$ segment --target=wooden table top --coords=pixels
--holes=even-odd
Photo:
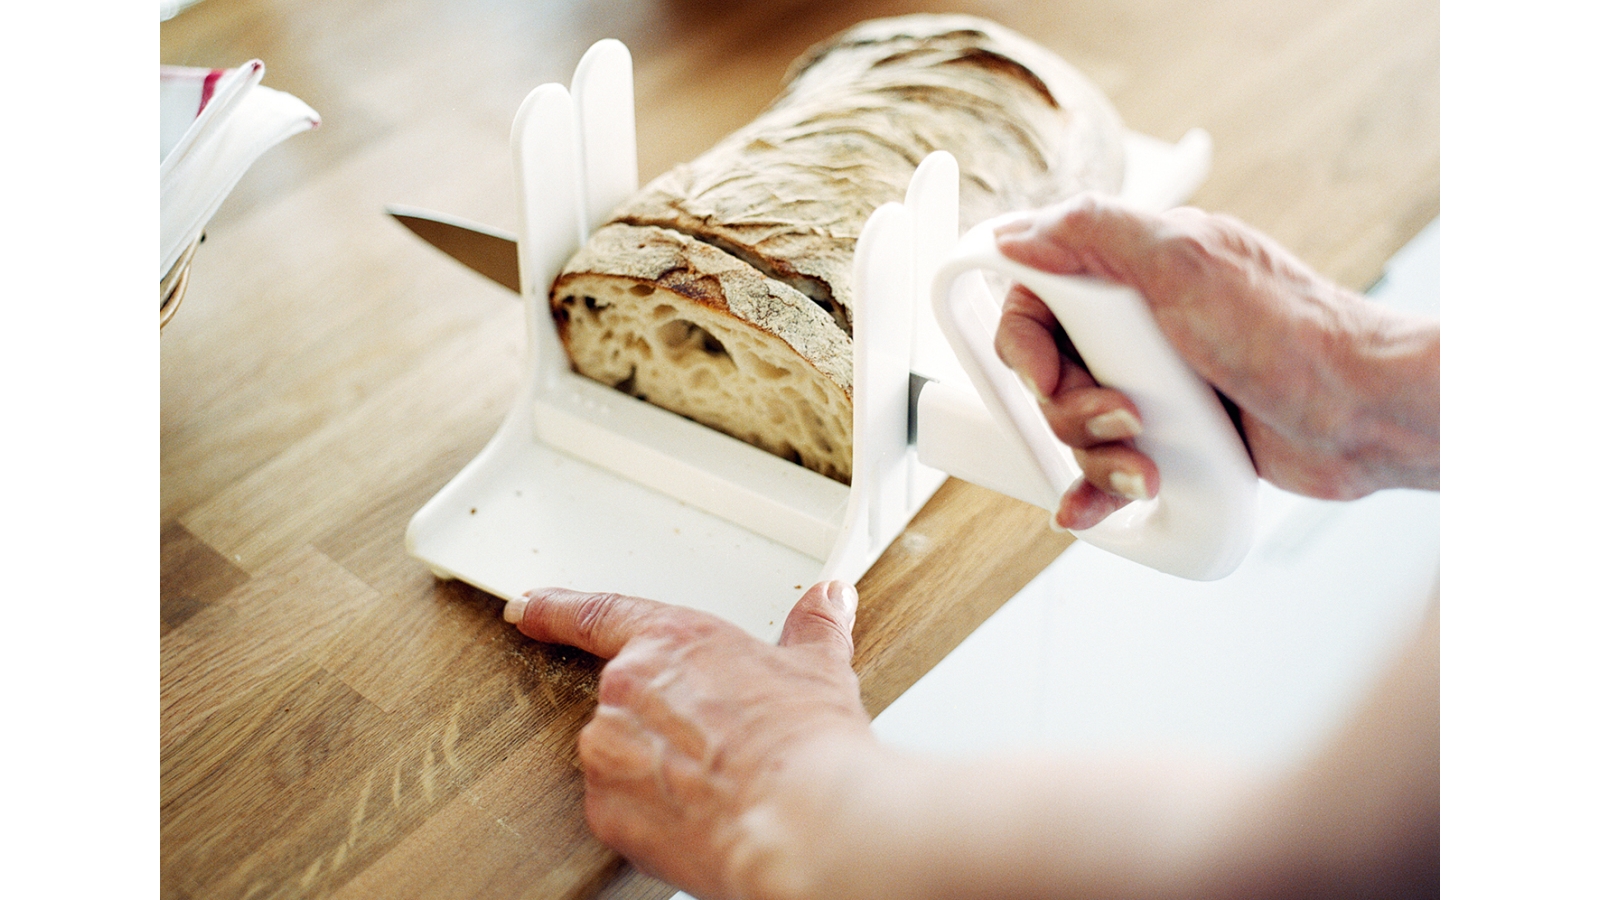
[[[407,519],[483,447],[508,410],[522,357],[522,310],[510,294],[430,250],[383,215],[391,201],[440,210],[511,229],[509,122],[534,85],[567,80],[581,53],[597,38],[620,37],[634,54],[641,178],[651,178],[752,118],[776,92],[785,67],[810,44],[863,18],[928,9],[891,1],[579,0],[207,0],[161,26],[163,64],[224,67],[263,58],[267,85],[298,95],[322,114],[322,128],[276,147],[251,169],[210,224],[181,309],[161,335],[161,871],[163,897],[666,897],[672,890],[633,871],[586,833],[574,739],[592,710],[598,662],[578,652],[526,642],[499,618],[501,601],[459,583],[438,581],[402,547]],[[1242,217],[1346,285],[1364,289],[1394,252],[1439,213],[1439,24],[1437,0],[1106,0],[1094,4],[1019,0],[934,5],[992,17],[1059,51],[1107,90],[1131,128],[1171,141],[1198,125],[1215,137],[1214,171],[1194,202]],[[857,666],[868,710],[878,713],[1064,549],[1039,511],[967,484],[947,483],[861,584]]]

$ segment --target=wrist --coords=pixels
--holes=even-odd
[[[726,882],[737,897],[753,900],[799,900],[825,896],[838,900],[871,894],[859,892],[863,864],[858,852],[862,839],[876,826],[860,820],[861,799],[883,783],[890,751],[866,731],[828,733],[789,749],[780,767],[770,772],[757,800],[748,807],[737,823],[737,838],[727,860]]]
[[[1351,340],[1344,369],[1353,405],[1345,432],[1344,449],[1349,458],[1363,470],[1373,489],[1392,488],[1439,489],[1439,458],[1440,334],[1438,322],[1385,309],[1363,299],[1368,315]]]

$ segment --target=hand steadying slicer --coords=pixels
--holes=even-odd
[[[523,295],[528,348],[523,377],[507,418],[483,451],[412,518],[406,548],[441,577],[460,579],[508,600],[535,586],[558,586],[634,594],[711,611],[766,639],[774,639],[799,592],[821,579],[859,580],[949,474],[1053,511],[1079,473],[1069,450],[1052,436],[1034,401],[991,349],[999,305],[983,280],[987,270],[1027,285],[1051,307],[1100,382],[1128,393],[1141,410],[1146,432],[1134,443],[1158,464],[1163,482],[1158,498],[1131,504],[1077,538],[1154,568],[1191,579],[1219,579],[1236,568],[1252,541],[1256,477],[1243,445],[1214,393],[1170,350],[1139,294],[1125,287],[1040,273],[999,255],[989,222],[958,238],[958,170],[952,155],[934,152],[916,170],[904,203],[888,203],[871,215],[857,244],[854,265],[853,480],[849,486],[571,372],[547,305],[551,283],[591,230],[638,187],[631,57],[622,43],[610,39],[593,45],[575,70],[571,90],[551,83],[532,90],[514,119],[512,145],[520,233],[514,236],[434,214],[391,207],[391,213],[431,244]],[[1194,130],[1175,145],[1128,133],[1124,200],[1156,210],[1185,200],[1209,169],[1209,137]]]

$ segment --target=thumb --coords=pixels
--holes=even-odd
[[[843,581],[829,581],[815,585],[805,592],[789,613],[778,642],[780,646],[814,645],[847,664],[853,656],[853,629],[858,600],[857,592],[853,586]]]

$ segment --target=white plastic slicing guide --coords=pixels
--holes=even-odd
[[[598,223],[638,187],[631,58],[622,43],[605,39],[590,48],[577,67],[571,86],[544,84],[528,94],[512,125],[513,178],[519,209],[518,251],[528,348],[519,388],[504,421],[485,449],[414,516],[406,534],[407,550],[443,578],[459,579],[508,600],[534,587],[555,586],[633,594],[713,612],[763,639],[775,640],[789,609],[804,589],[823,579],[859,580],[950,473],[1052,509],[1060,492],[1040,474],[1031,451],[999,429],[933,319],[930,287],[957,249],[958,175],[953,157],[935,153],[916,171],[904,202],[887,204],[872,215],[857,244],[855,270],[853,485],[848,486],[571,372],[548,308],[548,292],[560,269]],[[1156,209],[1183,201],[1209,169],[1209,137],[1196,130],[1175,145],[1130,133],[1124,198]],[[917,445],[909,436],[912,371],[930,380],[919,396]]]

